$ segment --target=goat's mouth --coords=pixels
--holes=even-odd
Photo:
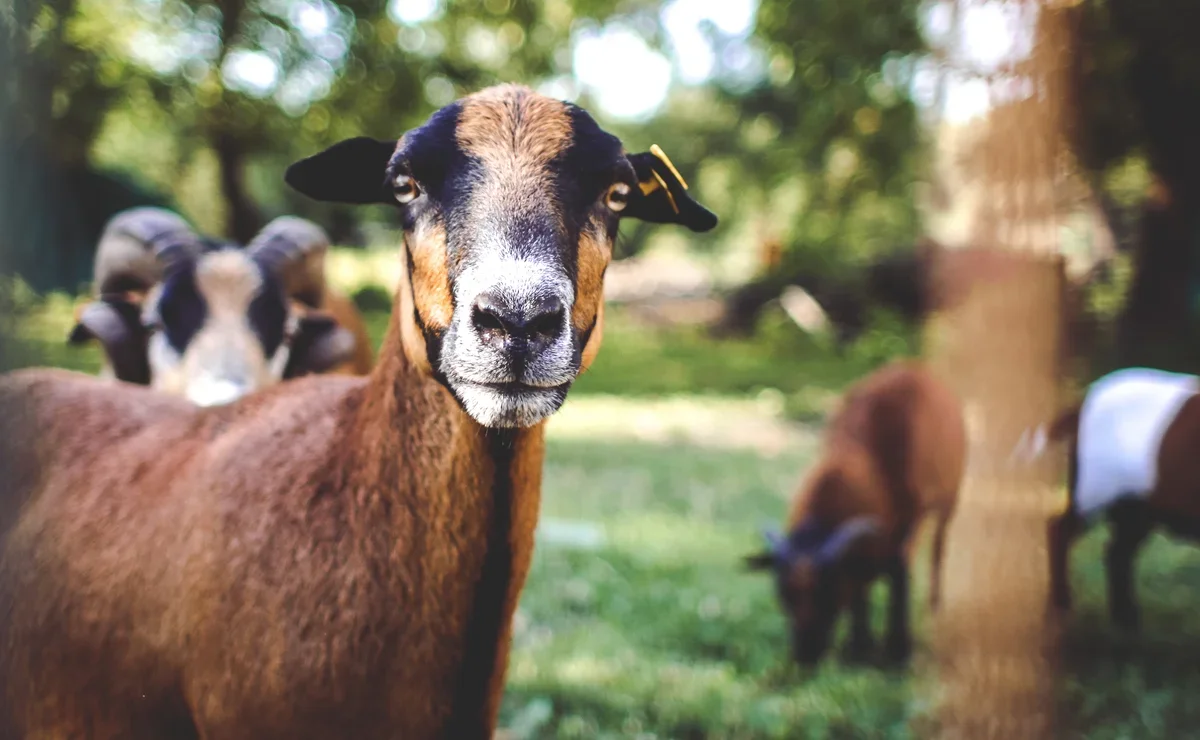
[[[533,426],[556,412],[564,402],[571,383],[567,382],[556,385],[535,385],[525,382],[476,382],[463,379],[451,379],[449,385],[454,395],[468,415],[485,427],[504,428],[517,428]]]

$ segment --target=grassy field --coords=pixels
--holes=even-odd
[[[879,331],[841,357],[772,317],[754,340],[716,343],[689,329],[648,330],[613,312],[600,358],[550,425],[542,523],[534,564],[518,615],[503,723],[518,738],[898,738],[910,736],[909,722],[923,711],[925,694],[905,673],[844,666],[834,659],[813,675],[802,674],[787,666],[784,625],[767,579],[740,571],[739,557],[757,546],[758,526],[778,520],[797,477],[812,457],[820,415],[844,385],[911,341]],[[1139,588],[1145,611],[1145,637],[1123,641],[1108,627],[1104,611],[1101,530],[1083,540],[1073,559],[1078,608],[1065,642],[1061,707],[1065,723],[1063,737],[1112,738],[1200,737],[1200,594],[1200,551],[1155,537],[1139,562]],[[14,343],[21,361],[95,369],[96,352],[69,349],[62,343],[71,322],[71,299],[59,297],[25,304]],[[918,601],[925,591],[924,556],[916,571]],[[883,590],[874,602],[876,627],[883,628]],[[373,312],[368,319],[378,338],[387,315]],[[924,609],[916,607],[916,625],[924,646]]]

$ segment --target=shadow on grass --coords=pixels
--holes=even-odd
[[[1192,545],[1157,535],[1138,556],[1136,586],[1143,616],[1141,634],[1124,635],[1109,621],[1102,563],[1103,546],[1108,536],[1102,527],[1080,543],[1073,554],[1073,580],[1079,599],[1062,637],[1062,696],[1059,710],[1064,737],[1108,739],[1196,737],[1200,726],[1200,619],[1195,618],[1200,599],[1200,552]]]

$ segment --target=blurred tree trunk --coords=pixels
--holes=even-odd
[[[1195,260],[1190,235],[1196,232],[1199,201],[1180,192],[1181,196],[1152,200],[1146,204],[1142,218],[1141,241],[1135,254],[1134,278],[1126,304],[1118,324],[1117,345],[1118,360],[1121,365],[1147,365],[1184,370],[1193,364],[1184,349],[1188,347],[1194,325],[1189,297]]]
[[[220,104],[209,108],[209,115],[213,117],[207,126],[209,143],[218,161],[220,190],[226,206],[225,235],[242,244],[248,243],[261,226],[261,216],[246,187],[247,145],[234,120],[229,119],[235,112],[233,96],[223,84]],[[247,7],[246,0],[218,0],[217,5],[221,13],[221,44],[217,61],[213,66],[213,74],[220,75],[225,61],[242,27]]]
[[[1197,273],[1197,237],[1200,233],[1200,149],[1195,144],[1196,132],[1200,130],[1200,107],[1190,104],[1196,90],[1194,30],[1200,22],[1200,6],[1189,0],[1109,0],[1106,6],[1112,20],[1109,29],[1095,24],[1092,55],[1106,51],[1110,33],[1124,47],[1117,92],[1125,98],[1121,121],[1136,121],[1137,139],[1157,182],[1142,208],[1133,284],[1117,328],[1117,360],[1124,365],[1145,365],[1195,371],[1200,356],[1192,346],[1197,323],[1191,295]],[[1093,152],[1100,152],[1100,163],[1115,159],[1121,131],[1102,115],[1080,118],[1084,157],[1096,159]],[[1097,78],[1088,66],[1076,70],[1076,89],[1083,90]]]
[[[243,144],[235,134],[222,131],[213,136],[212,143],[219,166],[221,192],[226,204],[226,235],[242,244],[248,243],[262,226],[260,212],[247,191],[245,182],[246,152]]]
[[[936,285],[938,293],[955,296],[949,305],[932,315],[927,334],[929,364],[963,398],[968,436],[967,468],[946,544],[949,555],[942,571],[942,603],[934,618],[935,664],[939,687],[935,721],[918,736],[952,739],[1014,738],[1045,740],[1055,737],[1054,676],[1054,632],[1044,622],[1048,575],[1044,522],[1062,506],[1061,460],[1055,456],[1027,469],[1012,468],[1007,457],[1022,432],[1045,419],[1048,410],[1058,408],[1063,351],[1060,319],[1066,282],[1061,258],[999,249],[980,255],[1002,269],[965,277],[954,267],[938,273],[954,277],[952,284]],[[970,250],[948,250],[945,259],[971,261]]]
[[[1195,323],[1190,295],[1196,270],[1196,237],[1200,223],[1200,152],[1195,145],[1196,130],[1200,130],[1200,112],[1187,105],[1174,81],[1170,63],[1158,47],[1156,38],[1136,23],[1137,10],[1124,1],[1112,4],[1115,17],[1127,14],[1138,47],[1129,70],[1129,83],[1132,96],[1139,106],[1146,133],[1147,158],[1157,180],[1145,204],[1140,228],[1141,240],[1136,253],[1134,281],[1118,329],[1118,357],[1123,364],[1146,364],[1172,369],[1194,369],[1195,355],[1190,346]]]

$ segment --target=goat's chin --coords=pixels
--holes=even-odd
[[[558,410],[565,400],[569,384],[552,387],[536,387],[517,383],[501,384],[481,384],[459,380],[450,384],[453,393],[467,414],[484,427],[493,428],[524,428],[533,426],[546,419]]]

